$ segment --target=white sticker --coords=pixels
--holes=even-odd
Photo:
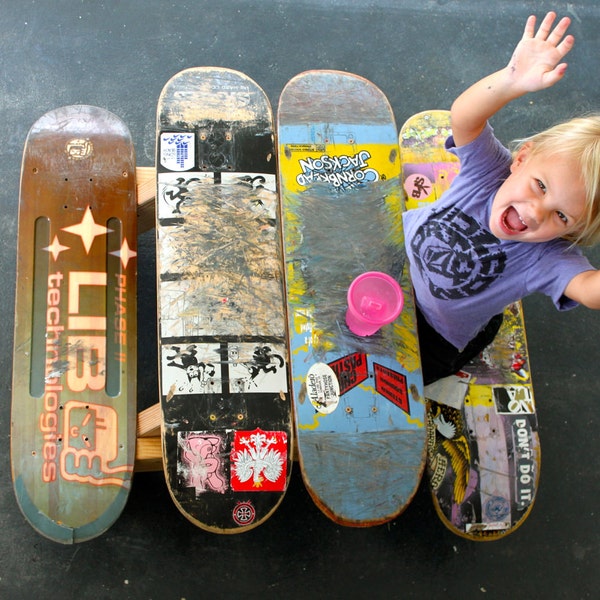
[[[160,137],[160,164],[171,171],[185,171],[193,168],[195,164],[195,135],[192,133],[162,133]]]
[[[313,407],[321,414],[329,414],[335,410],[339,404],[340,392],[340,388],[338,380],[334,371],[326,363],[315,363],[309,370],[306,377],[306,389],[308,397]]]

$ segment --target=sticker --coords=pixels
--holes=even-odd
[[[448,465],[448,458],[441,454],[437,453],[430,462],[429,470],[430,484],[433,490],[437,491],[443,483],[446,473]]]
[[[210,173],[204,173],[192,172],[186,174],[184,177],[170,173],[160,173],[158,177],[158,186],[156,203],[157,212],[159,219],[175,219],[184,217],[186,212],[185,207],[192,202],[197,195],[201,185],[207,182],[214,185],[214,174]]]
[[[172,171],[184,171],[192,169],[195,164],[195,135],[192,133],[162,133],[160,137],[160,164],[164,167]]]
[[[511,522],[493,522],[489,523],[465,523],[465,532],[468,533],[486,532],[487,531],[491,532],[508,530],[511,526]]]
[[[343,357],[329,364],[330,367],[334,370],[340,386],[340,395],[342,395],[361,383],[368,378],[367,359],[367,355],[363,353],[354,353]]]
[[[326,149],[326,144],[308,143],[310,144],[285,144],[285,152],[295,152],[310,153],[319,152],[324,153]]]
[[[515,483],[516,487],[515,491],[516,497],[516,501],[520,508],[525,508],[532,503],[535,495],[537,477],[537,473],[535,459],[535,449],[533,443],[533,434],[530,424],[526,418],[516,418],[512,424],[512,432],[514,444],[514,454],[515,458],[517,475]]]
[[[93,146],[92,142],[88,139],[73,139],[68,142],[66,146],[66,152],[69,159],[77,160],[87,158],[93,154]]]
[[[221,393],[222,389],[222,380],[220,360],[220,346],[217,342],[210,344],[169,344],[161,347],[162,391],[163,396],[198,394]]]
[[[330,183],[335,189],[340,190],[352,189],[365,183],[376,182],[381,178],[378,171],[369,167],[368,162],[372,155],[368,151],[363,150],[354,155],[330,155],[324,154],[317,158],[307,157],[298,159],[299,167],[301,172],[296,178],[298,185],[305,187],[317,182]]]
[[[532,391],[530,387],[521,385],[510,385],[506,386],[493,386],[493,393],[496,404],[498,414],[531,414],[535,413],[535,408]]]
[[[410,415],[410,409],[406,377],[402,374],[397,372],[382,365],[374,363],[375,384],[375,388],[378,393]]]
[[[306,389],[309,399],[315,410],[322,414],[330,414],[336,409],[339,403],[340,395],[340,386],[335,373],[326,363],[315,363],[309,370],[306,377]]]
[[[510,504],[506,499],[500,496],[493,496],[487,500],[484,507],[484,511],[487,518],[494,522],[498,522],[505,521],[510,512]]]
[[[281,431],[267,432],[260,429],[252,431],[235,431],[231,457],[231,487],[233,491],[251,491],[255,492],[268,491],[285,491],[287,476],[287,434]]]
[[[424,392],[427,399],[453,408],[457,410],[461,410],[468,390],[468,387],[471,376],[462,370],[453,375],[446,377],[426,386]]]
[[[228,488],[225,472],[225,462],[223,456],[223,451],[226,445],[226,431],[222,434],[210,432],[191,432],[178,432],[178,475],[181,479],[184,487],[194,488],[196,497],[205,492],[225,493]]]
[[[420,200],[424,200],[431,194],[433,187],[431,180],[427,177],[420,174],[414,174],[407,177],[404,183],[405,190],[409,198]]]
[[[240,526],[245,526],[249,525],[254,521],[256,516],[256,512],[254,507],[250,501],[245,501],[241,502],[238,502],[234,508],[232,513],[232,517],[235,523]]]

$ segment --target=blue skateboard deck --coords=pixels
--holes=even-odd
[[[420,482],[425,462],[425,410],[411,286],[405,265],[397,131],[389,102],[378,88],[359,76],[333,71],[308,71],[293,78],[282,91],[278,114],[278,159],[282,202],[288,320],[299,459],[305,484],[317,506],[332,520],[343,525],[363,527],[383,523],[399,515],[412,498]],[[366,338],[352,333],[346,325],[347,291],[354,278],[366,271],[384,272],[402,284],[405,308],[395,321]]]

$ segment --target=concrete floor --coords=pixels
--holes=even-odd
[[[455,537],[437,520],[425,483],[405,513],[388,525],[360,530],[338,527],[321,514],[304,490],[297,465],[285,500],[274,516],[257,530],[231,538],[206,533],[185,521],[170,500],[161,473],[138,474],[125,513],[103,537],[74,547],[61,547],[37,535],[21,516],[11,487],[9,451],[12,326],[19,171],[23,145],[29,126],[47,110],[71,103],[95,104],[113,111],[128,124],[136,145],[139,166],[154,163],[155,105],[162,86],[175,73],[190,66],[215,65],[242,70],[262,85],[275,108],[283,85],[298,72],[319,67],[352,71],[370,79],[386,93],[394,109],[399,127],[409,115],[427,108],[446,108],[466,85],[506,63],[528,13],[553,9],[572,17],[576,44],[565,80],[551,90],[517,101],[493,120],[498,135],[507,142],[570,116],[599,108],[600,6],[596,0],[551,3],[544,0],[238,0],[171,2],[164,0],[3,0],[0,22],[0,269],[3,276],[0,298],[6,317],[0,331],[0,465],[0,598],[129,598],[133,599],[256,598],[431,598],[594,598],[600,586],[599,462],[600,382],[597,373],[600,314],[582,309],[559,315],[545,297],[528,298],[525,307],[543,450],[541,484],[535,508],[523,527],[504,540],[480,545]],[[141,236],[139,252],[139,409],[157,401],[153,231]],[[600,266],[600,250],[588,253]]]

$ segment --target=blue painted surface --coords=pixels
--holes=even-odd
[[[342,524],[363,526],[384,522],[398,515],[408,505],[420,482],[425,456],[425,411],[413,312],[412,292],[407,274],[401,220],[402,211],[397,132],[386,98],[368,82],[350,75],[310,72],[294,79],[282,93],[278,134],[287,281],[289,332],[298,444],[305,483],[317,505],[335,521]],[[382,271],[400,282],[405,295],[405,309],[398,319],[370,336],[362,337],[352,333],[346,325],[347,291],[354,278],[367,271]],[[322,387],[324,399],[337,382],[342,394],[329,394],[328,406],[319,405],[317,389]],[[329,123],[320,118],[334,94],[337,101]]]

